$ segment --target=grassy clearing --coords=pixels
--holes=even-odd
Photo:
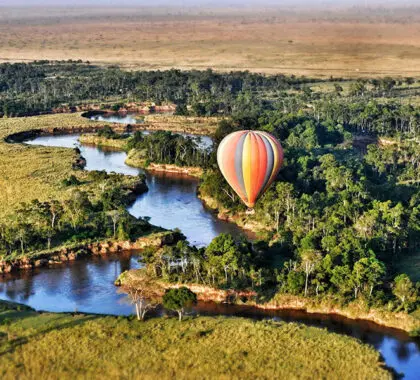
[[[4,379],[48,378],[52,379],[83,378],[187,378],[302,378],[348,379],[353,378],[386,379],[392,377],[382,366],[378,352],[352,338],[330,333],[324,330],[292,323],[256,322],[238,318],[219,318],[203,317],[187,319],[180,323],[175,319],[153,319],[143,322],[107,316],[58,314],[47,313],[39,314],[30,310],[18,310],[12,305],[0,311],[0,376]]]
[[[84,134],[86,135],[81,135],[79,139],[80,143],[87,145],[92,145],[102,147],[113,148],[116,150],[126,150],[126,147],[128,139],[112,139],[91,134]]]
[[[95,125],[95,121],[90,121],[76,114],[60,114],[18,118],[0,118],[0,217],[11,213],[20,202],[25,202],[37,199],[44,201],[52,199],[62,200],[68,198],[68,191],[64,190],[61,185],[62,180],[73,174],[83,181],[88,173],[72,170],[72,164],[74,157],[74,153],[71,149],[30,146],[22,144],[10,144],[5,142],[4,138],[11,134],[36,129],[87,128],[91,125]]]

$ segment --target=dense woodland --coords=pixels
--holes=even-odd
[[[199,188],[200,195],[214,198],[219,206],[235,214],[243,212],[245,208],[223,179],[216,165],[215,154],[217,145],[226,134],[239,129],[260,129],[270,132],[280,139],[285,151],[285,162],[277,180],[256,205],[254,220],[266,230],[260,242],[235,241],[230,235],[220,235],[207,248],[198,250],[184,242],[144,256],[153,274],[171,280],[193,281],[221,287],[251,287],[263,290],[274,288],[281,292],[311,296],[329,295],[340,300],[364,299],[371,304],[387,304],[390,310],[415,308],[419,300],[417,286],[401,271],[405,256],[418,254],[420,250],[420,109],[415,102],[418,89],[413,78],[397,79],[387,78],[347,82],[337,79],[318,81],[281,75],[267,76],[245,72],[215,73],[210,70],[183,72],[178,70],[141,72],[126,72],[116,68],[105,69],[75,62],[38,62],[34,64],[0,64],[0,110],[6,117],[47,112],[65,104],[73,107],[87,101],[137,101],[172,102],[177,104],[177,113],[205,116],[223,114],[230,118],[221,122],[214,138],[213,151],[202,151],[194,140],[164,131],[149,135],[137,133],[129,141],[129,148],[142,150],[149,161],[200,166],[207,169]],[[3,249],[11,252],[32,239],[18,237],[26,228],[17,223],[14,232],[3,232]],[[18,214],[25,224],[38,225],[30,221],[33,205]],[[102,221],[112,208],[93,205]],[[47,242],[49,233],[40,228],[38,241]],[[313,85],[326,85],[333,90],[312,90]],[[71,218],[67,220],[63,217],[62,226],[72,226]],[[64,212],[70,205],[63,205],[63,215],[75,215],[72,211]],[[85,219],[80,218],[80,225],[86,225]],[[13,236],[8,242],[4,236]]]
[[[74,176],[64,180],[62,184],[63,191],[68,191],[70,195],[66,201],[58,201],[54,200],[42,202],[35,200],[30,203],[22,203],[14,215],[0,222],[0,251],[3,257],[9,259],[38,251],[47,251],[63,245],[102,238],[116,238],[120,240],[128,240],[149,231],[151,227],[147,221],[135,218],[128,213],[125,207],[129,201],[132,189],[139,183],[144,183],[144,178],[132,178],[128,180],[121,175],[95,171],[90,171],[87,181],[90,189],[84,190],[77,189],[81,182]]]
[[[158,131],[147,135],[140,132],[136,132],[133,137],[129,139],[127,146],[129,150],[134,149],[139,152],[141,156],[145,158],[147,162],[151,162],[167,164],[173,164],[181,166],[194,166],[204,168],[208,168],[211,163],[212,150],[200,147],[200,137],[195,138],[165,131]]]
[[[111,67],[106,69],[74,61],[58,62],[39,61],[31,64],[0,64],[0,110],[4,115],[15,116],[47,112],[66,103],[70,107],[94,100],[146,100],[158,103],[171,102],[180,105],[180,110],[188,103],[201,114],[212,114],[220,112],[230,113],[237,97],[245,92],[265,92],[285,90],[310,80],[303,78],[297,78],[278,75],[268,77],[247,72],[235,72],[224,74],[215,73],[211,70],[183,72],[179,70],[159,71],[123,71],[116,67]]]

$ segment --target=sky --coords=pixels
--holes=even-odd
[[[272,5],[294,6],[298,5],[323,6],[331,6],[331,5],[348,7],[357,5],[362,6],[371,6],[420,5],[420,0],[279,0],[210,0],[183,0],[179,1],[161,0],[65,0],[0,0],[0,6],[38,6],[42,5],[51,6],[106,6],[159,6],[164,5],[172,7],[182,7],[201,6],[205,7],[226,6],[251,6]]]

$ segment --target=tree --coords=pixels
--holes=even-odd
[[[65,214],[71,225],[74,230],[77,231],[78,226],[84,223],[88,216],[88,212],[91,208],[91,204],[88,197],[87,193],[82,191],[77,190],[72,193],[71,198],[64,203]]]
[[[107,212],[108,216],[111,218],[113,225],[113,236],[115,239],[116,235],[116,227],[123,213],[121,210],[115,209],[116,210],[111,210]]]
[[[366,81],[364,80],[360,80],[360,79],[356,81],[351,83],[350,85],[349,92],[350,96],[364,96],[364,95],[366,91]]]
[[[366,288],[369,290],[369,297],[371,296],[373,291],[374,287],[380,284],[381,279],[385,273],[385,268],[384,264],[376,258],[373,252],[369,258],[362,258],[354,264],[352,273],[354,288],[354,294],[355,298],[357,298],[359,290],[362,290]]]
[[[223,233],[213,239],[206,249],[205,254],[207,258],[206,266],[211,274],[213,285],[214,283],[214,277],[221,272],[224,274],[225,283],[228,283],[228,276],[230,273],[230,278],[232,282],[234,275],[238,273],[239,269],[246,269],[247,265],[247,260],[249,253],[246,248],[246,245],[236,241],[230,234]]]
[[[131,303],[135,305],[137,318],[139,320],[144,320],[146,313],[151,310],[157,307],[159,303],[158,298],[161,288],[159,284],[151,279],[145,271],[138,271],[134,277],[130,271],[127,271],[124,283],[123,291],[126,292]]]
[[[301,254],[302,258],[302,264],[305,274],[305,288],[304,295],[307,296],[308,286],[308,282],[310,274],[313,272],[322,259],[322,257],[321,253],[314,250],[309,249],[307,250],[306,250]]]
[[[305,277],[304,273],[299,271],[292,270],[288,273],[287,278],[287,288],[290,293],[295,295],[300,294],[304,285],[305,281]]]
[[[392,291],[395,296],[401,301],[401,306],[407,311],[411,310],[417,300],[417,292],[415,287],[408,275],[404,274],[400,274],[395,278]]]
[[[351,292],[353,287],[352,284],[352,278],[350,269],[348,265],[343,265],[345,266],[336,266],[332,271],[332,275],[330,280],[332,284],[336,286],[339,291],[341,295],[345,295],[349,292]]]
[[[343,87],[336,83],[335,82],[334,87],[335,93],[338,95],[343,92]]]
[[[166,290],[166,291],[163,297],[163,304],[166,309],[173,310],[177,312],[179,316],[179,320],[181,321],[186,308],[188,308],[197,303],[197,298],[196,294],[186,287],[182,287],[178,288],[173,288]]]

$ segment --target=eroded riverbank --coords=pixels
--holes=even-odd
[[[91,241],[68,244],[48,250],[37,252],[33,252],[16,259],[12,259],[0,260],[0,274],[5,274],[25,270],[32,270],[36,268],[47,267],[52,267],[61,264],[94,256],[108,255],[125,251],[139,251],[146,248],[159,248],[168,245],[174,244],[182,238],[181,234],[171,231],[167,231],[157,232],[153,231],[134,240],[126,240],[104,239],[100,241]]]
[[[410,333],[418,333],[420,330],[420,320],[406,313],[389,312],[383,309],[369,308],[362,302],[352,302],[347,305],[338,305],[333,299],[321,298],[312,298],[278,293],[274,295],[268,300],[262,300],[256,291],[252,290],[218,289],[207,285],[190,283],[169,283],[158,279],[150,281],[151,287],[155,282],[157,291],[157,295],[162,296],[165,289],[174,288],[185,286],[195,293],[200,301],[244,305],[258,309],[278,311],[283,310],[295,310],[304,312],[310,314],[319,314],[339,316],[354,320],[362,320],[371,322],[384,327],[401,330]],[[123,290],[127,284],[145,271],[141,269],[122,273],[116,281],[116,285],[121,286]]]

